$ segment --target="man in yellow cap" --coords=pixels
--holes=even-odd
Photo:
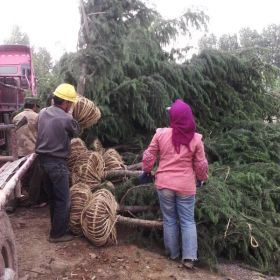
[[[53,105],[42,110],[39,115],[38,122],[38,134],[35,151],[38,155],[40,163],[46,177],[45,188],[48,194],[49,205],[50,207],[51,227],[49,239],[50,242],[61,242],[73,240],[73,236],[68,233],[68,224],[70,204],[69,179],[69,172],[66,161],[70,152],[70,141],[72,137],[76,136],[81,132],[78,124],[69,112],[72,108],[76,100],[77,93],[72,85],[64,83],[58,86],[53,94]]]

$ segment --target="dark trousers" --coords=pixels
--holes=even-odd
[[[30,168],[22,179],[21,181],[22,183],[22,187],[27,191],[31,205],[34,205],[42,203],[47,201],[47,195],[43,185],[44,175],[42,169],[41,169],[38,157],[34,160],[34,161]]]
[[[69,171],[66,162],[66,160],[47,156],[39,155],[39,159],[41,167],[45,174],[44,179],[45,177],[44,187],[48,195],[49,205],[50,211],[51,223],[50,238],[57,238],[63,236],[67,231],[68,227],[70,204],[69,177]]]

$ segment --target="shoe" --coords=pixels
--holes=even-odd
[[[173,258],[170,256],[166,257],[170,260],[175,261],[175,262],[180,260],[180,256],[178,256],[174,258]]]
[[[49,237],[49,242],[54,243],[62,242],[66,242],[70,241],[74,239],[74,236],[69,234],[66,234],[60,237],[56,238]]]
[[[171,257],[170,251],[166,249],[164,253],[165,256],[169,259],[173,261],[177,261],[180,260],[180,254],[179,254],[175,257]]]
[[[182,259],[182,264],[185,268],[189,269],[193,269],[194,267],[194,261],[189,259],[184,259],[183,261]]]

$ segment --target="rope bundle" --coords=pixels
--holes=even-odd
[[[104,162],[102,157],[99,153],[95,152],[88,152],[86,157],[82,159],[79,163],[73,167],[71,175],[72,181],[72,183],[76,183],[81,182],[85,184],[90,186],[92,190],[93,189],[96,188],[100,183],[102,179],[104,176]]]
[[[67,161],[70,172],[71,172],[75,165],[83,159],[87,157],[87,148],[84,142],[79,138],[74,138],[71,140],[70,147],[70,155],[68,160]]]
[[[100,140],[98,138],[96,139],[92,142],[92,145],[91,145],[94,150],[102,154],[104,154],[105,150],[103,147],[103,146]]]
[[[89,202],[92,196],[91,190],[89,186],[85,184],[81,183],[78,183],[73,186],[70,191],[71,201],[70,216],[69,225],[70,229],[73,233],[77,235],[81,235],[82,234],[81,221],[81,214],[84,208]]]
[[[113,194],[115,190],[115,188],[114,184],[110,181],[107,180],[103,182],[97,187],[100,188],[106,189],[112,192]]]
[[[114,170],[126,169],[125,168],[125,166],[121,156],[120,155],[116,150],[111,148],[111,149],[106,150],[104,154],[103,153],[103,157],[105,164],[105,171]]]
[[[89,160],[92,162],[88,164],[93,164],[99,177],[102,179],[104,178],[105,172],[105,163],[103,158],[101,154],[100,156],[100,153],[91,151],[89,154]]]
[[[111,192],[105,189],[103,189],[95,192],[92,196],[92,198],[88,205],[85,207],[81,215],[81,223],[83,232],[86,237],[96,246],[103,246],[107,244],[116,244],[117,242],[116,231],[115,224],[117,220],[116,211],[117,213],[117,203],[114,197]]]
[[[79,96],[78,99],[77,103],[75,105],[73,112],[73,118],[77,120],[79,124],[82,128],[87,128],[97,123],[101,116],[101,113],[98,107],[90,100],[84,97]]]

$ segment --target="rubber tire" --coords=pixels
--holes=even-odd
[[[14,280],[18,280],[18,271],[17,256],[16,251],[15,238],[13,230],[8,216],[5,212],[1,210],[0,213],[0,253],[1,251],[0,258],[0,280],[3,277],[5,269],[9,268],[13,270],[15,272],[15,276]]]

